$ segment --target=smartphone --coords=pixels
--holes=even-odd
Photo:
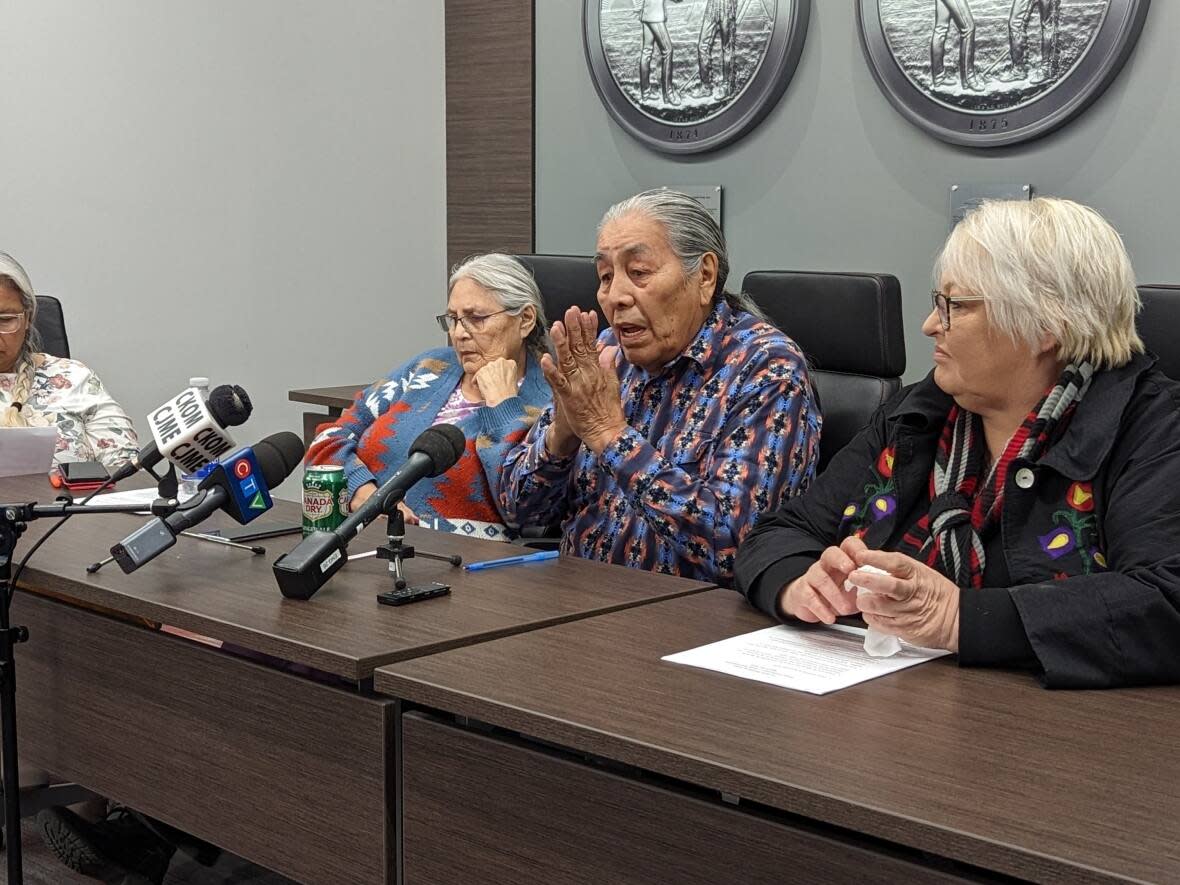
[[[97,461],[80,461],[76,462],[65,462],[57,465],[67,489],[91,489],[100,487],[109,477],[109,473],[103,464]]]

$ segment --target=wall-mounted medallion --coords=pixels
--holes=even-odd
[[[1042,136],[1083,111],[1112,81],[1132,51],[1147,12],[1149,0],[857,0],[861,42],[871,70],[885,95],[905,117],[936,137],[955,144],[984,147],[1007,145]]]
[[[806,33],[811,0],[584,0],[584,44],[592,79],[603,103],[618,124],[641,142],[659,151],[681,154],[713,150],[738,138],[755,126],[778,101],[795,71]]]

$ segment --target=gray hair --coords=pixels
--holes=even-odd
[[[515,257],[502,253],[489,253],[470,257],[453,267],[448,282],[448,297],[459,280],[468,279],[480,286],[493,296],[503,309],[516,316],[529,306],[534,308],[536,316],[535,324],[525,341],[526,348],[537,359],[551,350],[547,321],[541,294],[532,273]]]
[[[683,193],[665,189],[653,189],[634,195],[612,205],[604,214],[598,226],[599,234],[605,225],[630,214],[643,214],[660,224],[664,229],[670,246],[679,259],[686,276],[691,276],[699,271],[704,255],[711,252],[716,256],[718,268],[716,285],[713,297],[714,305],[724,299],[732,309],[746,312],[765,320],[765,315],[747,294],[733,294],[725,290],[730,268],[726,239],[719,225],[699,201]]]
[[[30,279],[23,267],[8,253],[0,251],[0,283],[6,283],[19,293],[23,308],[28,317],[26,335],[16,362],[18,366],[42,348],[40,334],[34,324],[37,311],[37,302]]]
[[[1058,342],[1058,359],[1069,364],[1086,360],[1099,369],[1122,366],[1145,348],[1134,324],[1140,303],[1131,262],[1121,237],[1097,211],[1070,200],[1040,196],[1030,201],[1012,200],[987,201],[968,214],[950,234],[935,264],[935,288],[949,281],[972,293],[986,296],[983,302],[988,318],[1003,333],[1034,350],[1046,333]]]

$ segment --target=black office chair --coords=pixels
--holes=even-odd
[[[906,368],[899,281],[892,275],[882,274],[775,271],[756,271],[746,274],[742,286],[769,318],[801,347],[808,358],[823,413],[819,470],[864,427],[872,413],[901,386],[900,376]]]
[[[37,295],[37,312],[34,325],[42,340],[42,351],[57,357],[69,358],[70,352],[61,303],[55,296]]]
[[[1177,344],[1177,334],[1180,330],[1180,286],[1163,284],[1139,285],[1138,290],[1143,306],[1137,320],[1138,331],[1148,350],[1157,355],[1158,359],[1157,367],[1170,378],[1180,381],[1180,348]]]
[[[547,319],[550,324],[563,318],[568,308],[575,305],[586,311],[595,310],[599,315],[599,329],[604,325],[597,300],[598,280],[594,259],[589,256],[534,254],[523,254],[515,256],[531,270],[541,292]]]

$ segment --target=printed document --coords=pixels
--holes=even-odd
[[[0,428],[0,476],[15,476],[31,474],[47,474],[52,464],[58,437],[57,428],[53,427],[26,427]]]
[[[841,625],[818,629],[803,629],[784,626],[771,627],[664,657],[664,661],[698,667],[815,694],[824,694],[863,682],[949,654],[944,650],[918,648],[903,642],[900,652],[888,658],[873,658],[864,651],[865,629]]]

